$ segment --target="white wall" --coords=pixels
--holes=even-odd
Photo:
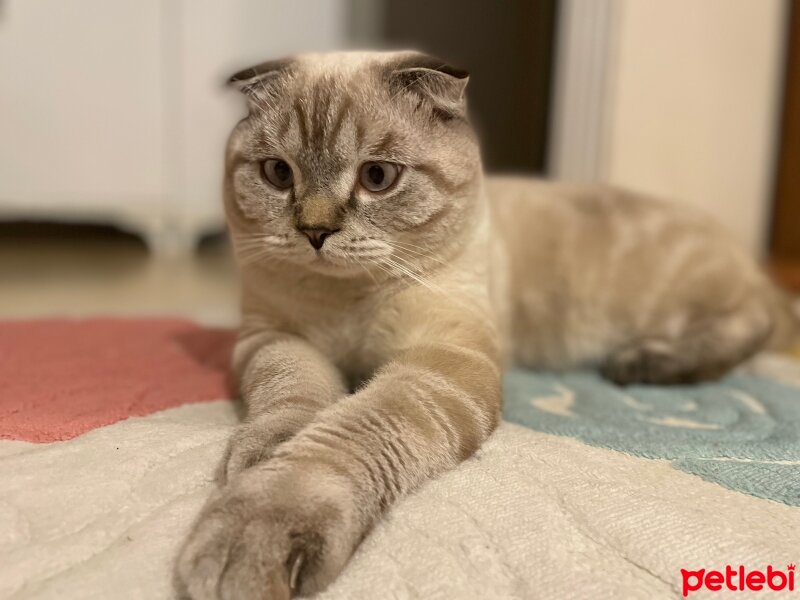
[[[755,252],[763,250],[770,203],[782,72],[786,3],[781,0],[618,0],[615,45],[610,54],[609,122],[603,176],[610,181],[647,192],[679,198],[710,211]]]

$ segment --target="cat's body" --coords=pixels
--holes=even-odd
[[[779,346],[789,319],[781,319],[785,300],[742,247],[712,219],[688,206],[640,196],[603,186],[561,184],[531,178],[490,176],[485,179],[491,234],[485,239],[475,240],[475,251],[461,253],[443,266],[435,260],[424,273],[443,304],[462,295],[452,288],[452,277],[474,277],[475,287],[489,281],[490,303],[499,332],[504,362],[539,368],[562,369],[585,367],[613,370],[615,361],[630,348],[651,348],[664,356],[654,357],[656,372],[616,373],[621,383],[652,379],[660,383],[675,383],[712,378],[740,363],[773,336]],[[332,361],[353,390],[400,349],[413,345],[413,327],[397,328],[395,296],[409,285],[407,279],[374,280],[366,276],[355,286],[352,279],[308,277],[305,272],[258,264],[245,269],[245,315],[274,319],[283,313],[278,329],[295,331]],[[678,373],[668,371],[672,354],[684,360]],[[411,317],[429,318],[426,310],[411,309]],[[402,256],[411,257],[425,248],[408,248]]]
[[[498,423],[504,357],[539,367],[598,366],[616,381],[687,381],[717,375],[756,350],[767,339],[780,311],[779,296],[746,255],[711,223],[670,206],[607,190],[572,188],[521,179],[484,180],[477,146],[463,106],[465,74],[416,53],[321,55],[261,65],[234,77],[250,100],[251,114],[236,127],[228,146],[225,191],[226,211],[243,278],[242,327],[233,362],[249,415],[232,439],[225,466],[227,484],[210,500],[180,556],[177,572],[179,591],[193,598],[284,598],[321,589],[337,576],[361,540],[397,498],[473,454]]]
[[[496,264],[496,276],[505,286],[497,295],[509,355],[522,365],[557,369],[594,366],[619,383],[685,383],[718,377],[771,341],[777,347],[797,333],[790,305],[743,248],[712,219],[688,206],[645,197],[603,186],[579,186],[517,178],[488,178],[495,234],[504,251],[506,264]]]

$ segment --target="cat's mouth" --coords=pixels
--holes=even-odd
[[[346,255],[322,249],[314,252],[305,263],[306,267],[314,271],[331,275],[346,276],[351,274],[364,273],[364,267],[362,262]]]

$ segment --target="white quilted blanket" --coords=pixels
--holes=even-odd
[[[364,543],[341,578],[322,596],[326,600],[398,599],[681,598],[685,581],[680,570],[725,569],[725,565],[743,565],[747,570],[785,567],[800,558],[800,509],[733,491],[672,467],[667,460],[645,459],[504,423],[478,456],[400,503]],[[209,490],[227,438],[236,420],[230,401],[185,405],[98,428],[68,441],[40,444],[0,440],[0,598],[98,599],[131,598],[152,600],[171,597],[171,562],[179,544]],[[698,590],[691,597],[720,598],[720,593]],[[784,594],[766,589],[764,598],[777,598]]]

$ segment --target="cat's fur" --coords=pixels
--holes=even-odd
[[[417,53],[307,55],[261,65],[233,77],[250,101],[250,115],[233,130],[226,157],[225,206],[243,277],[243,323],[233,360],[249,415],[232,439],[225,466],[227,484],[209,501],[180,555],[176,575],[179,591],[192,598],[288,598],[293,592],[314,593],[337,577],[361,540],[396,499],[472,455],[497,425],[501,403],[501,373],[506,357],[528,365],[562,368],[578,365],[596,366],[617,382],[684,382],[717,376],[760,348],[780,323],[792,323],[785,301],[738,246],[709,221],[684,209],[604,188],[573,188],[523,179],[483,180],[477,141],[465,116],[465,74]],[[359,165],[376,160],[404,165],[396,187],[373,195],[356,184]],[[296,175],[293,188],[280,192],[263,180],[262,163],[270,157],[287,161]],[[318,252],[298,229],[323,228],[333,232]]]

